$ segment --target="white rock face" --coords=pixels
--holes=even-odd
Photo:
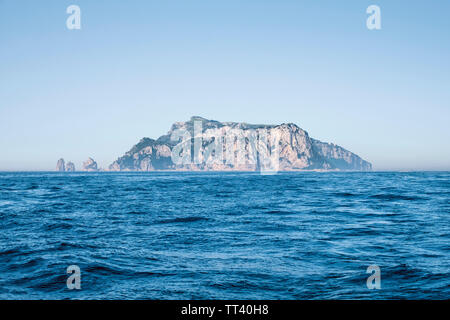
[[[199,117],[192,117],[190,121],[184,122],[176,122],[168,133],[155,140],[148,138],[144,138],[128,152],[110,165],[109,170],[114,171],[140,171],[171,170],[254,171],[259,170],[268,164],[276,163],[277,171],[304,170],[346,170],[367,171],[372,169],[371,164],[352,153],[339,146],[318,141],[309,137],[308,133],[292,123],[277,125],[253,125],[244,123],[224,122],[209,120]]]
[[[91,158],[88,158],[87,160],[83,162],[83,171],[87,171],[91,172],[94,171],[98,171],[97,163]]]
[[[65,172],[66,171],[65,167],[65,163],[64,158],[63,160],[62,158],[57,161],[56,170],[57,171],[61,172]]]

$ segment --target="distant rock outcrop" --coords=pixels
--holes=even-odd
[[[57,171],[61,172],[65,172],[66,168],[65,170],[65,163],[64,158],[63,160],[62,158],[57,161],[56,170]]]
[[[96,162],[91,158],[90,157],[84,162],[83,163],[83,171],[98,171],[98,167]]]
[[[296,170],[341,170],[368,171],[372,170],[372,165],[355,154],[339,146],[319,141],[309,137],[308,133],[293,123],[277,125],[253,125],[245,123],[225,122],[220,122],[193,116],[190,121],[174,123],[168,134],[156,139],[144,138],[129,151],[109,166],[110,171],[143,171],[166,170],[218,170],[251,171],[260,170],[267,163],[265,153],[272,157],[276,155],[277,170],[283,171]]]
[[[331,168],[337,168],[340,170],[349,170],[368,171],[372,171],[372,165],[358,156],[347,150],[339,146],[332,143],[325,143],[311,138],[314,148],[318,153],[321,156],[329,163]]]
[[[74,163],[73,163],[69,161],[68,163],[67,161],[66,168],[66,172],[74,172],[76,171]]]

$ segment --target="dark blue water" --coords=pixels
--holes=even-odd
[[[271,176],[247,173],[105,173],[98,174],[16,173],[0,173],[0,299],[334,299],[367,298],[450,299],[450,173],[436,173],[282,173]],[[66,267],[77,264],[81,269],[81,290],[69,290],[66,286]],[[381,290],[369,290],[366,285],[367,267],[374,264],[381,268]]]

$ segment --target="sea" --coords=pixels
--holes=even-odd
[[[0,176],[0,299],[289,299],[450,299],[450,172],[293,172],[270,175],[240,172],[59,173],[51,172],[2,172]],[[74,266],[80,269],[75,280]],[[79,289],[72,286],[78,282]]]

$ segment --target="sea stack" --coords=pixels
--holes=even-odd
[[[98,171],[98,168],[97,164],[93,159],[89,157],[84,163],[83,161],[83,171],[93,172]]]
[[[65,170],[65,162],[63,158],[62,158],[58,160],[56,167],[56,171],[63,172],[65,172],[66,168]]]
[[[66,172],[74,172],[76,171],[74,163],[73,163],[69,161],[68,163],[67,161],[66,168]]]

